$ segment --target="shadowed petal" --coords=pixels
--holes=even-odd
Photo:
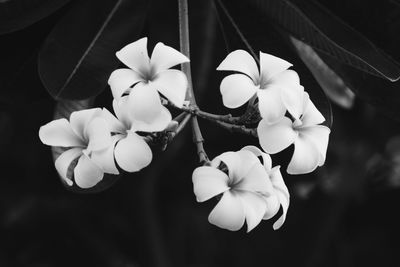
[[[114,133],[125,133],[127,129],[122,122],[117,119],[112,113],[105,108],[103,108],[102,113],[102,119],[103,117],[106,121],[110,131]],[[113,104],[114,106],[114,102],[117,102],[114,99]]]
[[[230,152],[226,152],[216,157],[216,160],[220,160],[225,163],[228,168],[229,174],[229,178],[233,184],[239,183],[251,169],[254,164],[260,164],[259,160],[252,152],[244,150],[245,151]]]
[[[132,116],[130,113],[129,97],[125,96],[117,100],[114,99],[112,103],[114,112],[115,112],[116,116],[120,122],[124,125],[125,130],[131,128]]]
[[[228,176],[223,172],[215,168],[207,166],[203,166],[195,169],[193,173],[192,178],[194,193],[198,202],[202,202],[207,200],[228,190],[229,190],[228,183]]]
[[[101,116],[102,112],[102,108],[91,108],[93,109],[88,109],[72,112],[70,116],[70,123],[72,128],[77,135],[83,137],[81,138],[85,138],[85,129],[88,124],[93,118],[97,116]]]
[[[245,220],[245,216],[242,202],[239,197],[230,191],[226,191],[223,195],[221,199],[216,206],[211,212],[208,218],[210,223],[224,229],[235,231],[239,230],[243,225]]]
[[[259,101],[258,105],[261,117],[269,123],[274,123],[280,120],[284,116],[286,112],[286,108],[282,100],[281,95],[282,90],[278,87],[271,86],[266,89],[257,90],[257,94]]]
[[[147,50],[147,38],[145,37],[127,45],[116,53],[117,58],[127,66],[133,70],[139,73],[142,77],[146,77],[146,76],[150,71],[150,61]]]
[[[166,108],[162,106],[159,95],[157,91],[152,84],[137,84],[132,90],[129,96],[130,113],[134,122],[133,126],[135,131],[161,131],[165,129],[168,125],[172,119],[170,113]]]
[[[143,81],[143,79],[140,75],[140,74],[130,69],[118,69],[114,71],[113,71],[110,76],[108,80],[108,83],[110,86],[113,97],[116,99],[120,98],[123,94],[127,92],[130,87],[137,83],[141,81]]]
[[[238,190],[242,190],[252,192],[258,192],[266,197],[273,193],[273,188],[267,172],[263,166],[260,162],[252,165],[252,167],[247,173],[240,181],[240,182],[234,185],[233,189]]]
[[[62,119],[54,120],[40,127],[39,132],[39,137],[42,143],[52,146],[70,147],[74,147],[76,146],[81,147],[85,147],[86,145],[83,139],[77,135],[72,129],[70,123],[64,118]]]
[[[264,215],[263,220],[267,220],[272,218],[273,217],[278,213],[280,206],[280,202],[278,197],[276,193],[266,198],[265,199],[267,206],[266,211]]]
[[[295,119],[299,119],[302,113],[303,106],[302,99],[304,92],[304,87],[299,85],[295,86],[291,86],[285,87],[281,89],[281,98],[284,105],[288,111]]]
[[[157,90],[177,107],[182,107],[185,99],[187,87],[188,87],[188,83],[186,75],[182,72],[178,70],[167,70],[158,74],[156,78],[152,82],[152,86]]]
[[[84,154],[82,154],[82,155],[79,159],[77,164],[74,170],[74,174],[75,182],[79,187],[84,188],[90,188],[94,186],[103,179],[104,173],[102,169],[92,161],[89,157]]]
[[[258,126],[257,131],[259,139],[260,144],[264,151],[271,154],[274,154],[279,152],[290,146],[295,140],[298,134],[294,131],[292,127],[292,123],[290,119],[285,117],[278,122],[274,124],[268,124],[265,120],[261,120]]]
[[[261,80],[263,81],[267,81],[274,77],[276,75],[286,70],[290,67],[292,66],[292,64],[280,58],[266,53],[260,52],[260,70]]]
[[[121,139],[117,144],[114,151],[115,159],[118,165],[124,170],[130,172],[136,172],[149,165],[152,159],[152,153],[150,148],[146,142],[140,136],[133,132],[129,132],[126,138]]]
[[[73,184],[72,180],[70,179],[73,177],[69,177],[67,176],[68,172],[68,169],[73,161],[77,158],[82,155],[82,149],[80,148],[72,148],[62,153],[55,161],[55,167],[59,174],[63,180],[67,185],[72,186]]]
[[[316,146],[312,140],[308,135],[305,135],[300,132],[298,137],[294,143],[294,153],[286,171],[290,174],[302,174],[309,173],[315,170],[319,164],[321,155]]]
[[[151,66],[156,74],[160,72],[168,69],[174,66],[185,62],[189,62],[190,60],[184,55],[178,51],[171,47],[167,46],[160,42],[155,46],[151,56],[150,62]]]
[[[257,226],[263,218],[264,215],[267,207],[266,202],[263,197],[260,196],[255,193],[249,192],[237,192],[238,196],[239,197],[242,203],[245,216],[247,225],[247,233],[249,232]]]
[[[85,135],[89,141],[88,144],[87,148],[90,152],[94,151],[98,151],[106,148],[111,145],[112,140],[111,139],[111,132],[106,120],[102,117],[96,117],[90,121],[85,129]]]
[[[304,97],[303,101],[304,104],[303,109],[302,126],[304,127],[316,125],[321,123],[325,121],[324,117],[319,110],[318,110],[310,99],[308,93],[304,92]]]
[[[223,79],[220,85],[220,91],[222,95],[223,103],[226,107],[231,108],[236,108],[241,106],[244,104],[256,93],[257,89],[252,80],[248,77],[242,74],[233,74],[228,76]]]
[[[242,148],[241,150],[246,150],[251,152],[258,157],[260,157],[261,156],[263,160],[263,164],[265,168],[267,171],[271,170],[272,166],[272,161],[271,156],[265,153],[257,147],[255,146],[250,145]]]
[[[96,151],[91,154],[91,158],[96,164],[102,168],[105,173],[115,174],[119,174],[119,172],[116,166],[114,158],[114,151],[116,143],[117,142],[125,136],[118,134],[113,136],[112,137],[112,141],[110,145],[105,149],[98,151]]]
[[[319,166],[323,165],[325,161],[326,155],[329,139],[330,130],[328,127],[321,125],[315,125],[317,126],[301,128],[300,130],[301,134],[302,134],[308,137],[314,144],[320,155]]]
[[[280,166],[275,166],[270,173],[271,182],[272,182],[278,200],[283,209],[283,212],[281,216],[273,225],[273,229],[276,230],[280,228],[283,224],[284,223],[286,218],[287,212],[289,206],[290,198],[289,192],[284,182],[282,175],[280,171]]]
[[[217,70],[222,71],[235,71],[243,73],[249,76],[252,80],[255,85],[259,82],[259,71],[256,63],[254,59],[247,51],[241,50],[235,50],[228,55],[221,63],[217,68]]]

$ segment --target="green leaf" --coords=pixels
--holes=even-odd
[[[0,34],[4,34],[20,30],[33,24],[50,15],[56,11],[71,0],[8,0],[4,0],[0,2]]]
[[[149,1],[145,0],[81,0],[75,2],[67,14],[59,22],[47,38],[39,54],[39,73],[43,83],[51,95],[56,99],[84,99],[98,95],[107,85],[107,81],[111,72],[118,66],[119,62],[114,53],[127,44],[134,41],[141,36]]]

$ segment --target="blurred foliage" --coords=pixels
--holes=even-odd
[[[1,169],[0,206],[0,266],[198,266],[400,266],[398,254],[400,235],[400,216],[397,216],[396,205],[400,200],[400,133],[399,124],[374,107],[356,98],[352,110],[345,110],[333,105],[334,120],[326,165],[310,175],[284,177],[293,196],[286,223],[280,231],[272,231],[272,222],[263,222],[248,235],[243,231],[234,233],[216,228],[207,222],[207,216],[214,203],[197,204],[192,191],[191,172],[197,166],[189,128],[165,152],[156,156],[152,165],[140,173],[125,175],[113,187],[99,194],[75,194],[64,189],[54,168],[50,149],[41,144],[37,135],[39,127],[52,119],[56,104],[39,79],[37,63],[39,49],[56,24],[69,12],[72,5],[68,4],[46,18],[24,29],[0,36],[0,155]],[[225,114],[218,87],[223,75],[213,70],[226,55],[225,41],[218,26],[211,1],[189,1],[190,6],[192,65],[195,88],[199,96],[199,105],[212,112]],[[398,1],[324,1],[320,0],[321,4],[373,42],[396,60],[400,59],[396,45],[400,20]],[[150,46],[160,41],[178,48],[178,21],[176,1],[153,0],[141,35],[149,36]],[[208,153],[212,158],[223,151],[239,149],[244,145],[257,143],[255,139],[221,131],[212,124],[201,121]],[[317,90],[318,84],[294,51],[289,50],[285,36],[271,28],[264,33],[270,38],[270,45],[263,51],[282,55],[294,64],[306,89]],[[386,81],[352,69],[343,71],[357,82],[358,88],[366,86],[380,93]],[[96,105],[109,107],[110,91],[105,89],[96,99]],[[273,157],[274,162],[288,162],[292,147]],[[394,91],[399,83],[388,83]],[[326,63],[330,58],[320,54]],[[336,69],[349,67],[342,64]]]

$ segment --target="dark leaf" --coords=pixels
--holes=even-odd
[[[38,21],[48,16],[66,4],[69,0],[4,0],[0,2],[0,34],[4,34],[19,30],[29,26]]]
[[[249,51],[257,60],[259,51],[275,55],[289,61],[294,65],[294,69],[298,72],[301,79],[301,83],[309,94],[312,100],[326,119],[325,125],[331,127],[333,122],[331,105],[313,76],[298,56],[291,50],[289,46],[284,43],[289,41],[282,37],[268,21],[264,20],[260,16],[250,15],[241,9],[233,8],[229,9],[225,2],[233,3],[230,1],[224,1],[216,0],[219,19],[222,27],[229,52],[236,49],[243,49]]]
[[[258,18],[262,21],[271,21],[287,31],[296,38],[308,44],[318,51],[329,55],[346,64],[363,71],[393,81],[400,79],[400,69],[393,60],[381,51],[371,42],[315,1],[311,0],[304,1],[298,0],[248,0],[244,6],[242,2],[236,1],[223,1],[229,11],[239,10],[250,18],[249,23],[254,22],[253,18]],[[260,28],[260,24],[253,24],[253,30]]]
[[[39,73],[45,86],[52,96],[57,99],[84,99],[98,95],[106,86],[108,78],[113,69],[117,67],[119,63],[114,53],[127,44],[136,40],[141,35],[149,0],[105,0],[101,1],[89,0],[82,0],[74,3],[69,12],[61,19],[47,39],[39,54]]]

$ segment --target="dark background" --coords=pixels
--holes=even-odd
[[[358,99],[350,111],[333,106],[334,119],[326,165],[311,174],[299,176],[283,175],[291,193],[291,202],[286,222],[280,230],[272,231],[273,220],[263,222],[250,233],[226,231],[208,224],[207,217],[215,202],[196,203],[192,189],[191,174],[197,163],[189,129],[185,129],[164,153],[157,152],[152,164],[140,173],[126,174],[108,190],[95,194],[79,194],[68,191],[62,185],[54,168],[50,148],[42,144],[38,137],[38,128],[52,119],[56,103],[43,86],[37,72],[37,55],[44,39],[57,21],[68,10],[68,5],[41,21],[22,30],[0,36],[0,253],[0,266],[197,266],[399,266],[400,219],[397,208],[400,201],[400,139],[398,123]],[[217,113],[225,113],[219,92],[219,84],[224,74],[213,71],[226,55],[225,43],[212,7],[208,1],[190,1],[192,67],[195,88],[200,108]],[[148,36],[151,46],[160,41],[175,48],[179,48],[177,1],[154,1],[143,34]],[[225,151],[240,149],[243,145],[258,144],[256,139],[226,132],[205,121],[201,121],[207,152],[211,158]],[[356,24],[369,15],[349,9],[330,7],[338,14],[373,38],[385,40],[384,32],[379,34],[368,28],[368,24]],[[111,95],[108,87],[95,100],[99,106],[110,105]],[[286,165],[293,148],[273,157],[275,164]],[[311,75],[299,71],[300,77]],[[293,54],[284,59],[295,60]]]

